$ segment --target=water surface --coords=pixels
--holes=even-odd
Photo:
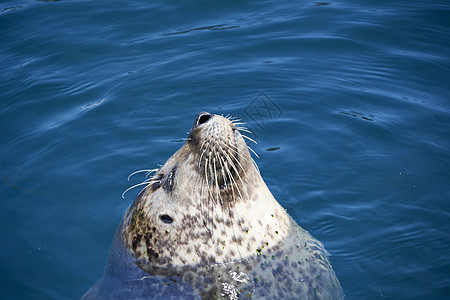
[[[144,178],[134,177],[127,183],[127,177],[132,171],[157,167],[181,146],[197,114],[201,111],[237,116],[246,121],[258,143],[251,147],[261,156],[257,160],[262,174],[273,194],[301,226],[326,245],[332,264],[348,299],[445,299],[450,295],[449,235],[450,129],[449,79],[450,63],[450,4],[445,1],[258,1],[54,1],[23,1],[2,1],[0,5],[0,208],[0,294],[6,299],[77,299],[102,275],[113,234],[122,216],[139,191],[134,189],[121,199],[122,191]]]

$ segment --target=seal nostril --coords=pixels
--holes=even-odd
[[[206,113],[201,113],[198,118],[198,125],[206,123],[212,116],[210,113],[204,112]]]
[[[172,222],[174,221],[171,217],[167,215],[160,215],[159,217],[162,222],[168,224],[174,223]]]
[[[197,118],[196,118],[193,126],[191,130],[190,134],[199,126],[209,121],[213,116],[213,115],[207,112],[202,112],[198,114]]]

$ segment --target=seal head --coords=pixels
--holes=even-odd
[[[128,278],[115,288],[129,291],[137,288],[129,283],[135,280],[151,280],[152,290],[140,287],[140,297],[154,299],[160,294],[162,298],[182,293],[187,297],[206,299],[237,299],[241,298],[270,299],[278,298],[289,299],[342,299],[344,294],[327,258],[327,254],[322,244],[297,225],[273,197],[263,180],[250,154],[240,130],[245,130],[239,121],[202,111],[197,117],[185,143],[153,176],[128,210],[117,232],[103,281],[115,274]],[[101,289],[97,288],[97,295],[101,295]]]
[[[172,271],[176,268],[191,266],[207,266],[212,264],[230,262],[255,252],[264,245],[257,242],[252,230],[251,213],[244,211],[247,203],[257,200],[256,192],[261,183],[258,172],[254,166],[246,144],[236,125],[224,117],[207,113],[200,113],[194,123],[187,141],[164,165],[154,176],[149,184],[126,214],[123,231],[123,237],[130,250],[145,270],[155,274],[165,274],[164,270]]]

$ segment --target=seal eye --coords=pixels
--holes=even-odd
[[[174,219],[167,215],[160,215],[159,217],[162,222],[166,224],[170,224],[173,223]]]

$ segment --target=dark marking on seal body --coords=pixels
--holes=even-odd
[[[162,186],[167,193],[171,193],[173,189],[174,185],[177,168],[176,164],[170,171],[162,180],[161,185],[162,183]]]

